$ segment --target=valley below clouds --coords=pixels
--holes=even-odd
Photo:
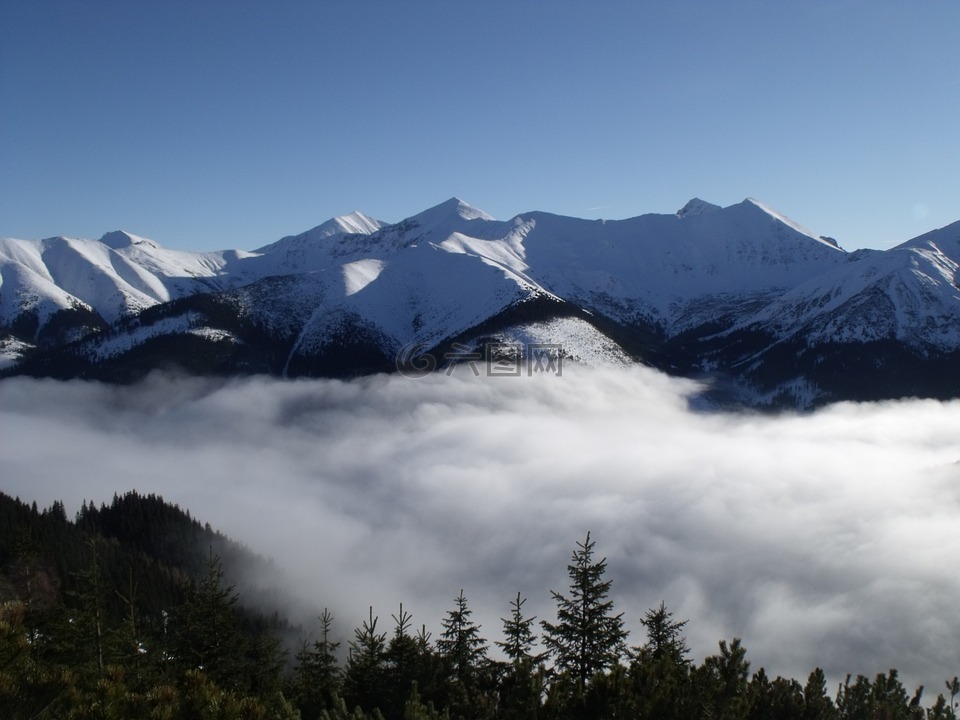
[[[642,615],[662,601],[682,620],[695,660],[716,652],[719,639],[742,638],[752,669],[801,679],[820,665],[834,684],[848,672],[872,676],[896,666],[909,686],[925,683],[930,702],[960,667],[960,402],[909,400],[871,404],[837,404],[809,414],[726,413],[690,409],[698,387],[643,368],[599,371],[565,365],[563,377],[474,377],[467,367],[419,379],[380,375],[351,381],[255,379],[216,381],[155,375],[134,387],[16,378],[0,381],[0,490],[43,506],[61,498],[71,516],[85,499],[98,504],[129,490],[158,494],[275,562],[285,585],[307,619],[330,607],[339,639],[347,641],[372,606],[387,631],[400,603],[437,638],[441,619],[462,587],[488,641],[501,640],[501,621],[517,592],[528,598],[527,613],[554,620],[550,589],[567,593],[566,566],[576,545],[590,530],[599,556],[606,556],[615,607],[624,614],[632,645],[643,643]]]

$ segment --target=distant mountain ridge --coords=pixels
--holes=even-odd
[[[456,198],[390,225],[356,211],[257,249],[197,253],[169,250],[151,240],[117,230],[95,241],[60,237],[41,240],[0,239],[0,348],[4,373],[131,380],[153,369],[175,367],[198,373],[345,376],[393,370],[397,356],[413,345],[441,363],[455,345],[482,353],[485,343],[557,343],[567,358],[595,364],[640,362],[708,382],[717,401],[736,405],[810,407],[840,399],[960,396],[960,286],[960,221],[887,250],[848,252],[752,198],[725,208],[695,198],[674,214],[648,214],[624,220],[587,220],[531,211],[502,222]]]

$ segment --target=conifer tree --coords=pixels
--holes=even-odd
[[[872,685],[869,678],[861,674],[857,675],[853,683],[851,683],[851,674],[847,674],[844,683],[839,686],[836,696],[836,706],[839,717],[843,720],[859,720],[873,717],[873,709],[871,701]]]
[[[84,543],[90,552],[89,565],[75,574],[77,589],[68,593],[72,606],[67,611],[66,623],[62,627],[68,650],[76,659],[83,658],[91,669],[98,675],[102,675],[105,667],[107,648],[107,625],[105,609],[105,585],[103,577],[101,547],[102,539],[94,537]]]
[[[672,613],[666,609],[665,603],[661,602],[659,608],[648,610],[641,622],[646,629],[647,639],[643,645],[632,649],[633,660],[630,666],[629,675],[641,716],[669,720],[689,717],[690,711],[684,700],[689,694],[689,670],[688,649],[681,633],[688,621],[674,621]]]
[[[441,623],[443,630],[437,642],[437,648],[446,673],[446,708],[452,717],[468,720],[490,717],[493,711],[492,694],[488,691],[493,684],[489,671],[490,665],[487,660],[487,642],[480,634],[480,627],[471,620],[472,612],[468,606],[466,597],[462,589],[455,599],[455,608],[449,611]]]
[[[959,694],[960,696],[960,677],[955,675],[951,680],[946,680],[946,688],[950,695],[949,705],[951,712],[956,711],[960,706],[956,699]]]
[[[720,654],[707,657],[697,673],[697,681],[701,704],[714,717],[723,719],[744,717],[749,710],[750,700],[747,692],[750,664],[746,659],[746,650],[742,646],[739,638],[734,638],[729,645],[725,640],[719,641]]]
[[[406,611],[401,603],[397,614],[391,616],[395,624],[394,632],[386,648],[387,674],[387,690],[389,710],[384,712],[386,718],[401,717],[403,710],[415,687],[429,680],[428,675],[429,662],[417,639],[410,632],[412,615]]]
[[[647,640],[643,646],[634,648],[634,653],[638,655],[643,651],[647,651],[651,659],[657,661],[665,660],[677,664],[687,664],[689,649],[686,644],[686,639],[681,634],[688,621],[673,621],[673,613],[668,610],[663,601],[658,608],[648,610],[640,623],[646,628]]]
[[[594,544],[588,531],[585,541],[578,543],[567,569],[570,580],[569,597],[553,590],[551,593],[557,605],[557,623],[542,622],[544,644],[551,655],[557,669],[572,673],[581,691],[595,674],[618,663],[625,651],[626,632],[623,628],[622,614],[613,614],[613,602],[607,599],[612,581],[603,579],[607,567],[606,558],[594,561]]]
[[[524,618],[522,605],[528,601],[518,592],[515,600],[511,601],[511,618],[501,618],[505,640],[494,643],[503,650],[505,655],[511,660],[515,662],[533,658],[532,648],[536,643],[536,637],[532,629],[536,617]]]
[[[526,600],[518,591],[516,598],[510,604],[511,612],[509,618],[501,618],[505,640],[495,642],[511,661],[511,665],[501,678],[499,690],[499,708],[498,717],[508,720],[524,718],[536,718],[540,705],[544,681],[542,665],[543,656],[532,652],[532,648],[536,643],[536,637],[532,628],[537,617],[525,617],[522,610]]]
[[[341,674],[335,655],[340,643],[331,640],[333,615],[326,607],[318,619],[320,623],[320,637],[309,646],[305,640],[302,648],[297,654],[294,672],[293,695],[304,720],[312,720],[318,717],[322,710],[332,707],[339,690]]]
[[[349,642],[350,652],[346,668],[344,682],[344,698],[349,707],[359,707],[368,712],[386,705],[385,679],[386,675],[385,659],[386,633],[377,632],[378,617],[374,615],[370,606],[368,619],[363,621],[361,627],[354,630],[355,639]]]
[[[480,626],[469,620],[472,613],[467,604],[467,600],[462,589],[455,599],[455,608],[449,611],[442,622],[443,631],[437,643],[437,647],[442,656],[449,662],[455,678],[465,682],[478,670],[486,658],[487,650],[486,640],[479,635]]]
[[[824,671],[818,667],[810,673],[803,691],[804,708],[803,713],[803,720],[834,720],[837,716],[836,708],[827,693],[826,677]]]
[[[249,679],[241,672],[246,651],[246,642],[239,625],[235,610],[239,597],[232,585],[224,585],[224,576],[219,558],[210,551],[208,555],[205,577],[190,592],[187,599],[175,612],[172,621],[174,640],[173,658],[181,671],[201,669],[216,683],[226,688],[245,688]]]
[[[134,579],[133,568],[128,566],[126,589],[122,593],[120,589],[114,588],[114,592],[124,605],[124,618],[120,626],[113,629],[112,633],[115,639],[116,644],[115,659],[127,670],[130,681],[137,688],[146,678],[144,656],[146,650],[143,643],[143,639],[138,602],[138,586]]]

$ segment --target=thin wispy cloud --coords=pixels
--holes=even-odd
[[[642,612],[663,600],[688,626],[688,641],[698,659],[715,651],[718,639],[741,637],[755,669],[802,678],[817,664],[835,678],[849,671],[871,675],[897,666],[904,678],[936,688],[959,667],[960,577],[954,561],[960,552],[960,402],[913,401],[837,405],[809,415],[711,414],[688,409],[694,385],[647,370],[593,371],[565,366],[562,378],[374,377],[349,382],[252,380],[217,382],[156,376],[133,388],[19,379],[0,383],[0,457],[3,490],[44,505],[59,497],[73,512],[84,499],[100,502],[129,489],[160,494],[287,568],[290,588],[311,608],[332,607],[344,639],[361,622],[370,603],[384,621],[401,603],[433,632],[462,587],[488,639],[500,639],[500,619],[518,590],[529,599],[529,613],[552,618],[549,589],[565,590],[565,567],[575,543],[590,529],[608,563],[614,598],[639,644]]]

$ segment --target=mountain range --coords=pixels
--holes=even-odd
[[[808,408],[839,400],[870,400],[911,396],[960,398],[960,221],[887,250],[844,251],[835,240],[817,235],[753,198],[724,208],[694,198],[676,213],[644,215],[624,220],[587,220],[532,211],[502,222],[454,198],[392,225],[355,212],[252,251],[184,252],[120,230],[95,240],[57,237],[40,240],[0,239],[0,373],[130,382],[157,368],[218,375],[265,373],[285,377],[347,377],[370,373],[440,367],[509,350],[528,360],[535,350],[590,365],[643,363],[676,375],[702,380],[710,401],[733,406]]]

